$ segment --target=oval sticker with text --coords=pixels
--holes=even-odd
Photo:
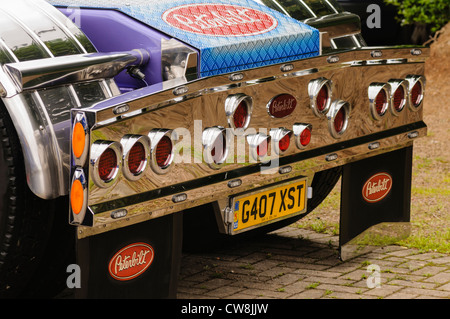
[[[292,114],[296,107],[297,101],[295,97],[289,94],[282,94],[275,97],[271,100],[267,106],[267,110],[270,115],[275,118],[283,118]]]
[[[370,203],[374,203],[379,201],[386,197],[389,193],[392,187],[393,182],[392,178],[389,174],[385,173],[378,173],[369,178],[363,186],[362,193],[364,200]]]
[[[152,247],[145,243],[134,243],[123,248],[116,253],[110,261],[108,269],[111,276],[115,279],[121,281],[125,281],[130,280],[139,276],[146,271],[153,261],[154,257],[154,251]]]
[[[208,4],[190,4],[178,6],[165,11],[162,16],[163,21],[173,27],[189,32],[203,35],[218,36],[247,36],[265,33],[275,29],[279,22],[273,17],[266,13],[252,8],[244,7],[238,5],[220,4],[206,3]]]

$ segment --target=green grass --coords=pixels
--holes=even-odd
[[[437,231],[433,233],[418,233],[411,236],[397,243],[400,245],[412,248],[416,248],[425,251],[433,251],[443,253],[450,253],[450,230],[445,231]]]
[[[396,244],[410,248],[416,248],[422,251],[433,251],[441,253],[450,253],[450,172],[449,159],[442,157],[433,157],[429,158],[416,155],[413,160],[413,180],[411,192],[411,222],[412,230],[409,237],[396,242],[379,241],[378,245],[387,245]],[[296,227],[313,230],[319,233],[325,233],[335,235],[339,234],[340,186],[340,182],[338,182],[334,189],[324,201],[310,214],[296,223]]]

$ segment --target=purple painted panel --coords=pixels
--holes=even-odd
[[[99,52],[108,52],[127,51],[135,49],[145,49],[151,54],[150,62],[143,71],[146,76],[145,81],[150,85],[158,83],[162,81],[161,68],[161,39],[169,39],[165,35],[147,26],[120,12],[112,10],[92,9],[85,9],[81,9],[79,22],[82,30],[91,41]],[[124,92],[145,86],[144,82],[130,77],[124,70],[115,79],[121,90]],[[67,16],[73,16],[73,8],[69,10],[65,7],[58,9]]]

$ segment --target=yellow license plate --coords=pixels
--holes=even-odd
[[[293,183],[287,184],[257,192],[246,194],[232,198],[231,206],[234,210],[233,231],[235,233],[252,228],[273,222],[280,219],[306,211],[306,179],[298,180]]]

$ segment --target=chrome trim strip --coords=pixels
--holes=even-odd
[[[112,78],[128,66],[139,61],[135,51],[103,54],[97,53],[67,56],[44,59],[22,62],[6,64],[3,67],[13,80],[19,93],[24,90],[37,89],[51,86],[67,84],[98,79]]]

